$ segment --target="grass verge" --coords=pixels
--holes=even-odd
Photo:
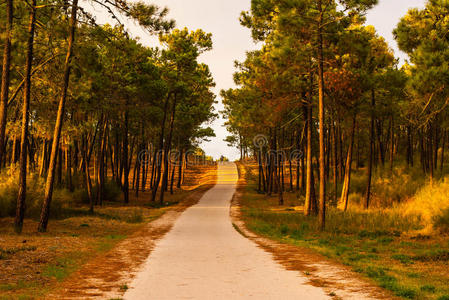
[[[392,210],[351,211],[344,213],[332,207],[328,209],[327,228],[324,232],[319,232],[317,221],[314,217],[305,217],[302,212],[301,201],[301,195],[294,193],[285,193],[285,200],[286,206],[280,207],[276,196],[270,197],[257,193],[256,176],[250,167],[241,165],[238,168],[246,168],[238,173],[245,175],[246,186],[242,187],[242,196],[240,201],[242,217],[248,229],[260,235],[279,241],[301,247],[306,247],[314,250],[325,256],[351,267],[357,272],[372,280],[382,287],[391,291],[399,297],[406,299],[436,299],[440,300],[449,299],[449,273],[447,267],[449,263],[449,238],[445,235],[424,235],[416,234],[422,227],[419,217],[405,216]]]
[[[65,282],[68,278],[88,262],[95,260],[99,257],[106,257],[105,253],[111,251],[118,244],[143,228],[148,223],[162,216],[167,211],[185,206],[185,200],[202,189],[190,189],[190,183],[188,189],[176,190],[174,194],[167,193],[164,205],[157,205],[149,204],[150,192],[141,193],[139,198],[131,197],[130,205],[124,205],[117,202],[108,202],[102,207],[97,207],[94,214],[88,213],[88,208],[84,206],[71,207],[64,210],[64,216],[51,219],[49,225],[48,232],[43,234],[36,233],[37,220],[32,218],[26,218],[22,235],[16,235],[13,230],[13,219],[9,217],[0,218],[0,299],[41,299]],[[202,168],[190,169],[189,172],[196,172],[201,175],[215,176],[214,165]],[[128,288],[124,284],[120,289],[124,291]]]

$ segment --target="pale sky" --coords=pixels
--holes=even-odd
[[[251,0],[144,0],[147,2],[156,4],[160,6],[167,6],[170,10],[169,17],[175,19],[178,28],[186,27],[191,30],[202,29],[213,34],[214,48],[211,52],[204,54],[199,60],[209,65],[217,85],[216,90],[218,96],[220,89],[226,89],[234,87],[233,78],[235,60],[244,60],[246,51],[256,49],[256,45],[252,41],[249,30],[241,26],[238,20],[241,11],[250,9]],[[379,0],[379,4],[368,13],[367,23],[375,26],[381,36],[385,37],[390,46],[395,52],[396,56],[406,59],[406,55],[399,51],[393,38],[392,31],[396,26],[400,18],[412,7],[423,7],[426,0]],[[235,149],[228,147],[223,140],[228,134],[223,125],[224,121],[220,119],[216,121],[211,125],[214,129],[217,137],[208,142],[201,145],[208,155],[218,158],[223,155],[233,160],[238,158],[239,152]],[[157,40],[150,38],[140,30],[131,25],[132,31],[135,36],[140,36],[143,44],[152,46],[157,45]],[[222,110],[221,103],[216,106],[216,112]],[[97,18],[100,24],[102,22],[101,18]]]
[[[250,30],[245,28],[240,25],[239,20],[240,13],[244,10],[249,10],[251,1],[249,0],[153,0],[152,2],[160,6],[167,6],[170,10],[170,16],[176,20],[177,27],[181,28],[186,27],[192,30],[201,28],[205,31],[213,34],[214,47],[212,51],[201,56],[200,61],[208,64],[214,77],[216,84],[215,90],[217,95],[217,101],[220,90],[234,87],[233,78],[235,60],[244,60],[246,51],[257,49],[251,38]],[[239,158],[239,152],[237,149],[228,147],[226,142],[223,141],[228,134],[227,130],[223,127],[224,121],[220,118],[211,125],[216,133],[216,137],[211,139],[211,142],[202,143],[201,147],[207,154],[217,158],[223,155],[233,160]],[[223,107],[220,102],[216,107],[216,112],[222,111]]]

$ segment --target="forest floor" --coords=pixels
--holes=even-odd
[[[374,221],[370,221],[370,215],[358,212],[349,212],[345,215],[332,208],[328,212],[328,226],[324,232],[318,231],[315,217],[305,217],[302,212],[302,206],[295,191],[284,193],[285,206],[279,206],[277,196],[270,197],[257,193],[257,166],[239,164],[240,184],[234,200],[234,206],[238,206],[238,217],[234,219],[235,226],[244,234],[272,253],[276,259],[290,269],[301,271],[309,276],[310,280],[323,287],[345,287],[351,289],[365,289],[366,285],[353,284],[354,280],[364,282],[369,286],[376,285],[382,288],[387,294],[406,299],[428,299],[449,300],[449,272],[447,268],[449,259],[449,237],[445,235],[422,235],[405,230],[406,226],[401,222],[408,222],[394,216],[389,216],[388,212],[372,212]],[[387,225],[393,218],[397,227]],[[364,228],[358,225],[371,223]]]
[[[168,232],[176,219],[186,208],[196,203],[206,191],[216,183],[216,166],[191,167],[188,173],[188,181],[182,190],[175,190],[174,194],[166,193],[164,206],[149,204],[150,192],[140,193],[139,198],[131,197],[129,206],[116,203],[107,203],[102,207],[98,207],[93,215],[87,213],[87,207],[74,208],[72,215],[64,219],[50,220],[48,233],[43,234],[36,233],[37,221],[32,219],[25,219],[23,233],[18,236],[13,231],[13,218],[0,218],[0,299],[87,298],[93,296],[107,298],[127,289],[126,283],[133,275],[132,271],[148,256],[156,240]]]

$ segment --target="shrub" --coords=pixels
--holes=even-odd
[[[394,256],[393,254],[391,258],[399,261],[403,264],[410,264],[412,261],[410,256],[402,254],[395,254]]]
[[[122,191],[121,190],[121,189],[114,180],[108,180],[105,180],[105,199],[108,201],[115,202],[113,201],[118,201]]]
[[[445,233],[449,233],[449,208],[443,210],[442,214],[435,217],[434,220],[434,224],[436,228]]]
[[[144,221],[144,217],[142,211],[138,209],[134,209],[125,217],[125,221],[128,223],[141,223]]]
[[[449,223],[449,178],[445,178],[444,180],[426,185],[419,191],[418,191],[413,200],[408,203],[404,206],[404,214],[419,214],[422,218],[423,223],[426,225],[426,229],[430,231],[434,227],[438,227],[446,230]]]
[[[0,217],[14,216],[15,214],[16,203],[18,194],[18,175],[14,169],[10,169],[6,174],[2,174],[0,178]],[[30,174],[27,178],[27,190],[25,208],[25,216],[35,218],[39,216],[41,211],[44,196],[45,186],[45,179],[35,174]],[[53,195],[51,207],[51,216],[54,217],[61,215],[63,208],[73,201],[72,196],[69,191],[62,189],[55,189]]]
[[[425,291],[431,293],[435,293],[436,289],[433,285],[424,285],[423,287],[422,285],[420,289],[423,291]]]
[[[104,197],[105,201],[108,201],[113,202],[118,201],[119,197],[121,193],[121,189],[120,188],[115,181],[108,179],[106,179],[104,185]],[[88,194],[86,189],[82,189],[74,192],[74,199],[78,202],[86,204],[90,203],[89,202]],[[97,194],[97,190],[99,188],[95,185],[94,184],[92,188],[92,194],[94,198]]]
[[[425,184],[425,177],[418,168],[408,168],[404,165],[397,165],[392,172],[387,168],[378,167],[373,171],[372,182],[372,194],[370,208],[390,208],[395,204],[403,202],[413,197],[419,188]],[[355,170],[352,174],[349,201],[349,206],[359,208],[363,207],[364,203],[364,196],[366,192],[367,177],[366,170]]]

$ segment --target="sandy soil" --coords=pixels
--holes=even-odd
[[[124,296],[125,299],[243,299],[251,298],[256,299],[311,299],[315,300],[331,298],[323,288],[311,285],[309,279],[304,275],[296,271],[288,270],[274,260],[272,255],[259,247],[250,240],[239,234],[233,227],[229,212],[231,200],[235,191],[238,178],[236,164],[225,164],[218,167],[218,184],[204,195],[198,204],[188,209],[179,217],[171,231],[158,241],[150,256]]]

